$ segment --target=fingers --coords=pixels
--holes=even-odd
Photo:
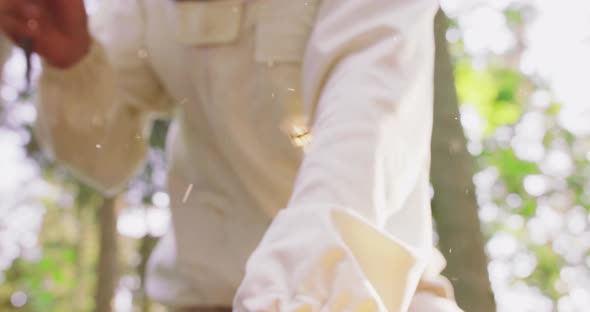
[[[445,278],[441,276],[437,276],[439,277],[426,279],[421,279],[418,286],[417,291],[428,292],[443,298],[454,300],[454,296],[452,284]]]
[[[0,0],[0,15],[2,18],[7,17],[33,18],[39,17],[41,9],[39,5],[35,2],[30,0]]]
[[[0,31],[4,33],[13,40],[15,40],[20,37],[26,36],[31,37],[36,35],[39,27],[39,19],[41,14],[40,8],[29,1],[17,0],[0,0]]]
[[[1,31],[17,44],[19,43],[18,40],[23,37],[36,37],[38,30],[38,22],[35,20],[26,20],[9,16],[10,17],[3,17],[0,23],[0,27]]]
[[[82,0],[0,0],[0,31],[6,34],[15,44],[20,45],[24,42],[23,39],[31,39],[32,50],[53,65],[65,67],[75,63],[82,56],[87,52],[91,40],[87,28],[86,17]]]

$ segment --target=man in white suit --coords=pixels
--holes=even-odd
[[[146,152],[145,134],[154,116],[173,113],[175,117],[168,141],[172,229],[160,242],[149,262],[147,290],[151,297],[179,311],[461,311],[450,298],[446,281],[439,276],[443,262],[433,250],[428,180],[432,115],[433,20],[437,5],[436,0],[180,0],[102,0],[102,9],[87,23],[83,0],[0,0],[0,29],[15,42],[31,37],[34,51],[43,58],[44,69],[40,82],[36,132],[45,150],[83,180],[108,194],[116,194],[140,168]]]

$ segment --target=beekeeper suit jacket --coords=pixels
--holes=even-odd
[[[63,71],[46,65],[40,83],[37,134],[48,152],[90,184],[114,195],[141,167],[146,153],[146,134],[154,117],[164,114],[175,115],[168,139],[169,183],[172,229],[160,242],[149,261],[147,291],[155,299],[170,306],[231,306],[237,311],[407,311],[419,279],[432,255],[432,228],[429,201],[429,151],[432,119],[433,19],[437,6],[434,0],[221,0],[217,1],[103,0],[101,9],[92,17],[93,46],[87,56],[72,68]]]

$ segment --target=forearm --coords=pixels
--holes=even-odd
[[[432,118],[433,24],[436,2],[428,0],[413,0],[348,2],[335,0],[324,0],[308,46],[303,80],[305,101],[313,115],[312,140],[306,151],[289,205],[276,219],[248,263],[245,278],[234,304],[244,311],[296,311],[300,309],[341,311],[358,310],[383,311],[406,311],[421,274],[432,251],[431,238],[432,232],[428,201],[428,172],[430,137]]]

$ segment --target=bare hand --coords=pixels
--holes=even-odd
[[[89,33],[86,13],[83,0],[0,0],[0,31],[12,40],[15,44],[19,45],[23,38],[31,38],[33,51],[37,53],[51,65],[61,68],[71,67],[81,60],[88,52],[91,42],[91,38]]]

